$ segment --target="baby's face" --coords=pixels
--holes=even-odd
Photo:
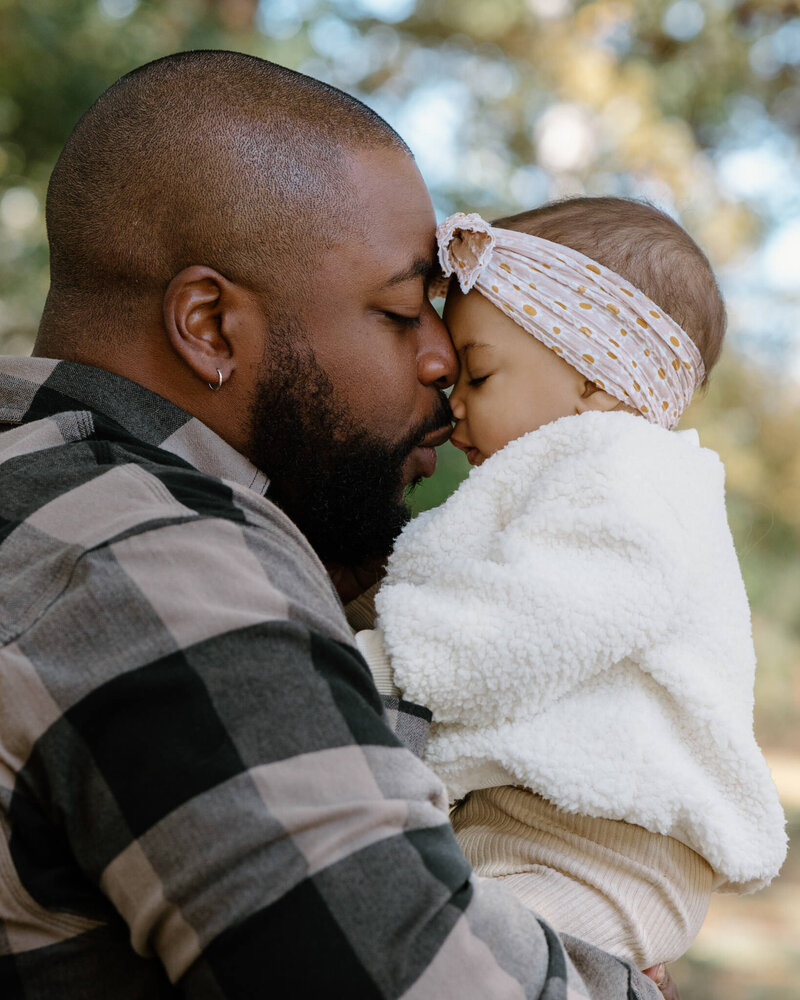
[[[443,315],[460,360],[460,373],[449,400],[457,422],[450,442],[465,452],[471,465],[477,465],[516,438],[560,417],[577,413],[587,380],[551,350],[522,329],[478,292],[472,291],[466,295],[456,292],[448,294]]]

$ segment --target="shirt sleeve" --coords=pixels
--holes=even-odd
[[[323,626],[329,612],[305,605],[301,564],[294,584],[286,576],[285,541],[276,533],[273,550],[240,524],[198,519],[123,535],[78,559],[66,588],[17,643],[54,711],[21,778],[63,830],[81,876],[101,891],[127,925],[133,950],[159,959],[179,994],[194,1000],[246,998],[262,991],[278,996],[340,996],[373,998],[531,998],[572,995],[598,998],[658,997],[653,987],[625,965],[581,943],[562,940],[500,887],[476,883],[448,825],[446,796],[439,779],[394,736],[364,661],[349,643]]]

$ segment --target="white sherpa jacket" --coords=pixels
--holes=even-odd
[[[505,784],[524,784],[568,812],[627,821],[680,840],[706,858],[716,872],[718,890],[751,891],[768,883],[779,871],[786,852],[785,821],[770,773],[753,735],[754,656],[748,604],[725,513],[723,467],[716,453],[699,447],[696,431],[669,432],[627,412],[564,417],[509,444],[475,469],[445,505],[421,515],[400,535],[376,604],[398,685],[406,698],[431,708],[433,724],[425,756],[457,798],[476,788]]]

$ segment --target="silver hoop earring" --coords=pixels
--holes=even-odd
[[[215,392],[220,390],[223,384],[223,378],[221,370],[217,368],[216,370],[218,375],[218,384],[207,383],[210,389]]]

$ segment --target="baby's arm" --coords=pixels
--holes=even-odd
[[[370,669],[378,692],[384,697],[400,697],[401,692],[394,682],[394,674],[389,655],[386,649],[383,630],[379,628],[367,629],[356,632],[355,637],[356,645],[366,661]]]
[[[462,484],[446,504],[413,520],[400,537],[376,602],[400,686],[413,699],[430,705],[439,723],[480,724],[487,718],[514,717],[521,702],[537,706],[537,711],[560,698],[565,691],[639,651],[653,648],[675,627],[696,540],[683,514],[685,505],[673,499],[679,486],[699,491],[691,461],[701,449],[678,454],[650,455],[649,443],[617,441],[638,424],[628,414],[606,414],[614,433],[594,424],[558,423],[510,444]],[[594,440],[595,428],[612,440]],[[618,428],[613,417],[628,418]],[[507,684],[504,670],[514,674]]]

